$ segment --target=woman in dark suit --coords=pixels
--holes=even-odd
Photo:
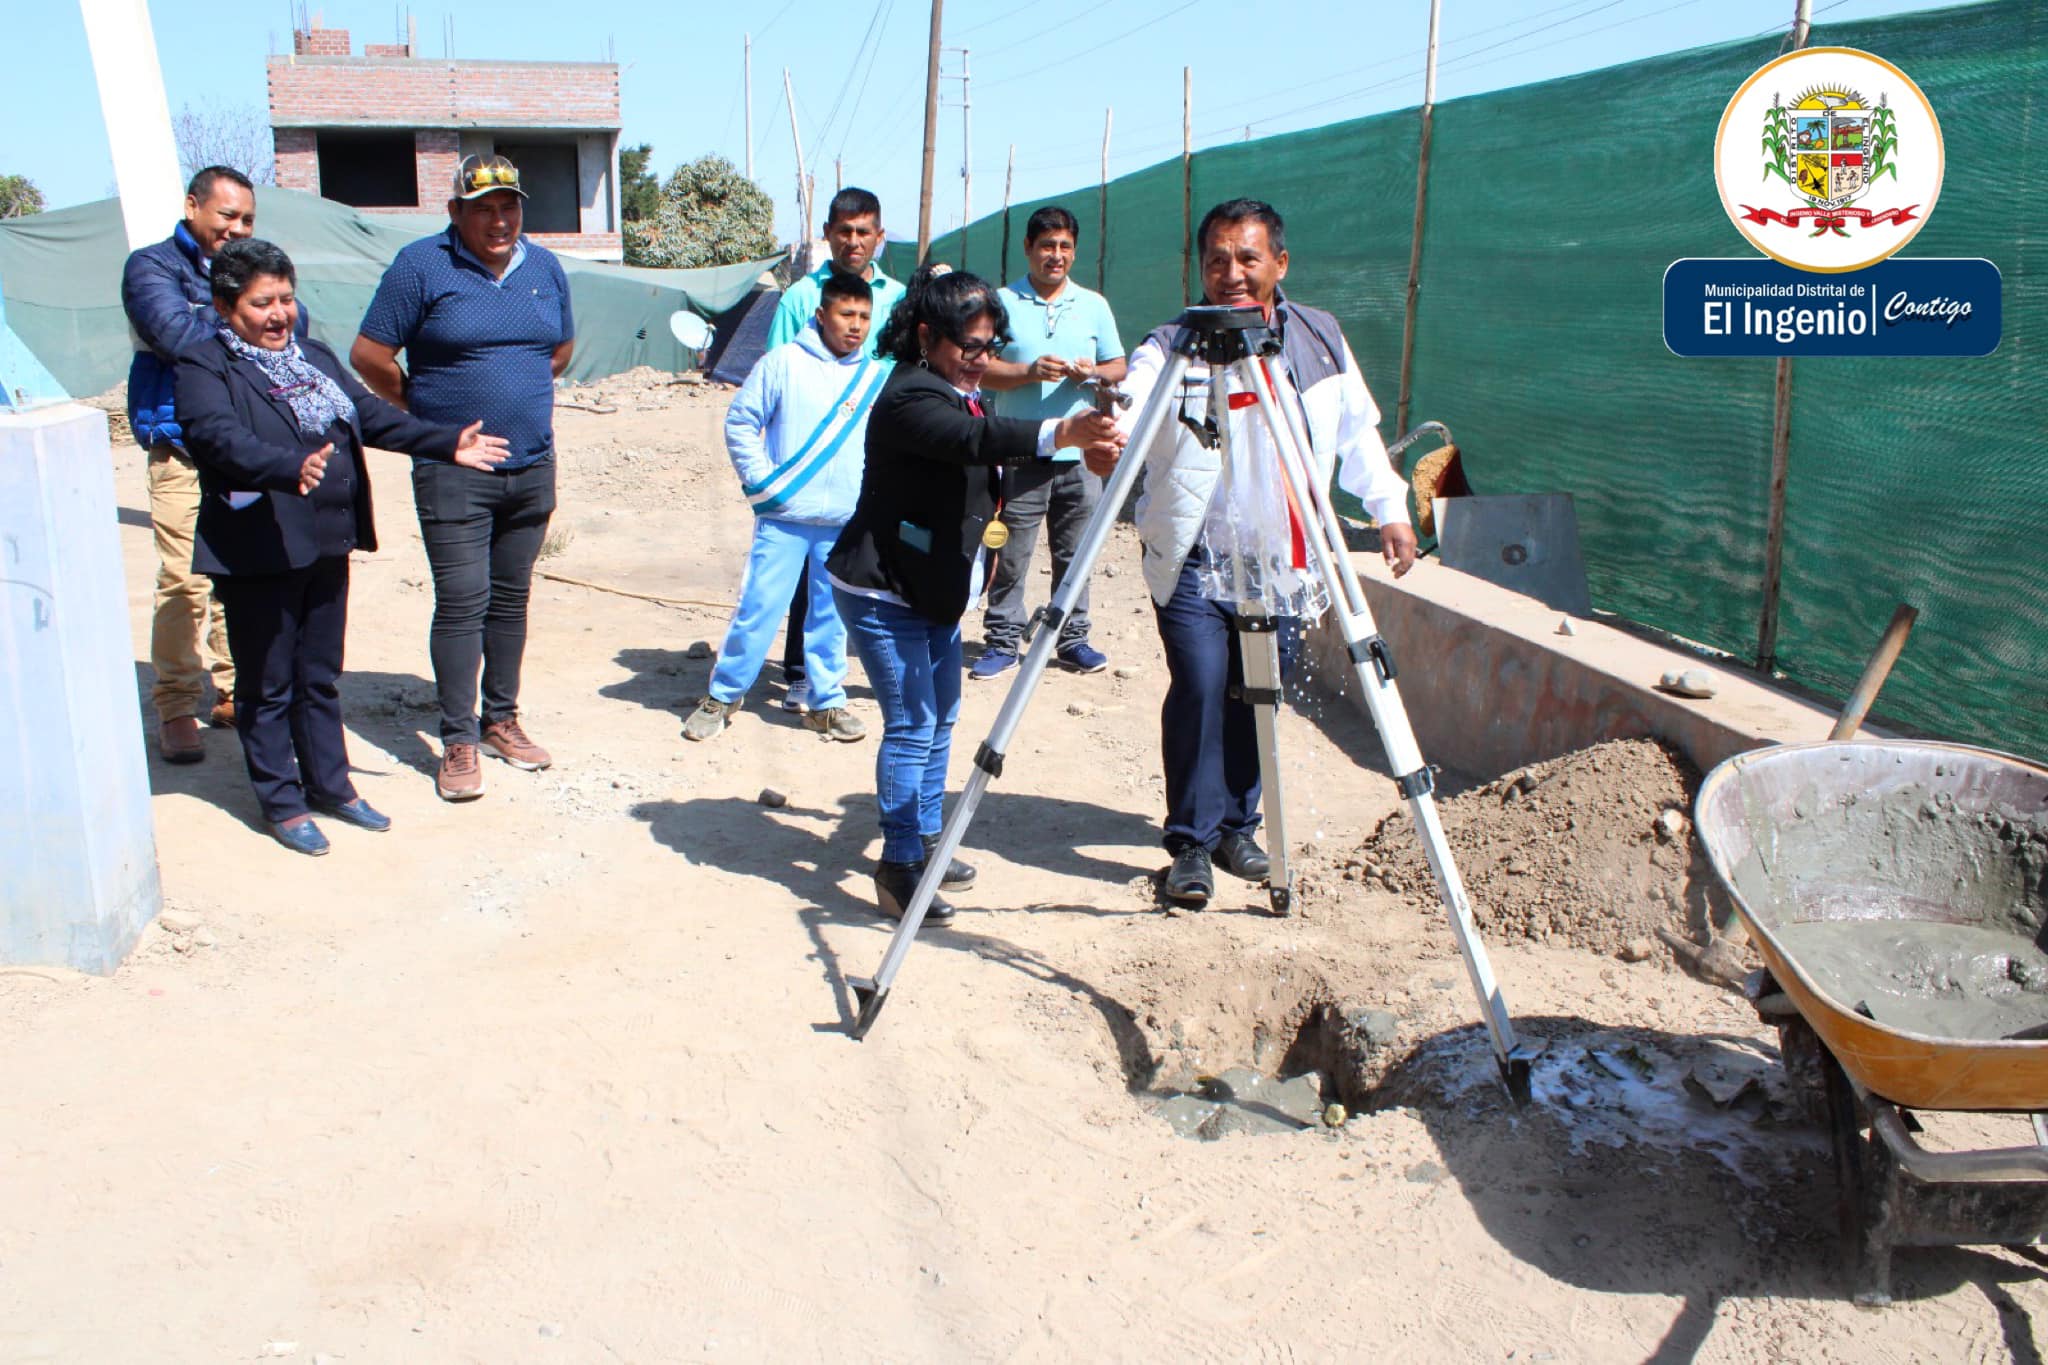
[[[1040,422],[983,416],[978,386],[990,360],[1009,340],[1007,312],[991,286],[971,273],[917,272],[881,330],[876,349],[897,362],[867,421],[865,470],[856,509],[826,561],[839,609],[881,707],[885,729],[877,753],[878,800],[884,847],[874,875],[880,912],[900,919],[940,833],[951,734],[960,697],[962,657],[960,618],[982,589],[992,553],[1002,542],[1000,466],[1049,458],[1061,447],[1107,447],[1118,442],[1115,424],[1094,412]],[[974,870],[955,861],[941,884],[951,890],[972,884]],[[954,911],[935,897],[925,922],[945,922]]]
[[[350,778],[336,683],[342,668],[350,551],[376,549],[366,445],[488,469],[504,458],[505,442],[479,433],[480,422],[461,429],[424,424],[368,392],[320,341],[295,339],[295,270],[287,254],[269,242],[248,238],[225,245],[212,260],[213,309],[224,322],[212,340],[195,343],[179,356],[175,397],[202,488],[193,567],[213,577],[236,667],[235,722],[258,801],[273,836],[294,851],[319,856],[330,846],[310,815],[314,809],[375,832],[391,824],[356,793]]]

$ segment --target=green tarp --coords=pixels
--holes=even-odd
[[[110,200],[0,223],[0,279],[9,323],[21,340],[74,395],[97,395],[125,378],[133,348],[120,302],[120,278],[127,251],[118,201]],[[567,377],[581,382],[644,365],[675,372],[694,365],[694,355],[675,340],[668,321],[678,309],[713,317],[744,296],[774,259],[698,270],[660,270],[598,264],[564,256],[577,320],[577,346]],[[338,203],[300,192],[267,188],[259,191],[258,232],[287,250],[299,273],[299,291],[313,317],[315,335],[345,356],[384,268],[403,245],[437,229],[430,218],[368,216]]]
[[[1746,77],[1781,50],[1777,34],[1441,104],[1436,113],[1410,418],[1448,423],[1480,493],[1573,493],[1595,606],[1748,659],[1758,648],[1775,366],[1770,359],[1677,359],[1661,343],[1661,277],[1683,256],[1756,256],[1722,212],[1713,180],[1713,140],[1723,108]],[[1777,668],[1827,697],[1846,694],[1898,601],[1922,613],[1877,711],[1932,733],[2048,756],[2048,355],[2048,235],[2048,4],[2006,0],[1879,20],[1814,26],[1812,43],[1864,48],[1902,67],[1928,94],[1945,132],[1946,178],[1940,201],[1907,255],[1989,257],[2004,273],[2004,342],[1988,359],[1802,359],[1796,363]],[[1192,164],[1193,211],[1240,194],[1271,200],[1288,218],[1291,293],[1339,314],[1393,432],[1420,120],[1410,110],[1197,153]],[[1181,169],[1177,159],[1110,182],[1105,287],[1129,344],[1176,310],[1182,269]],[[1083,224],[1076,279],[1096,284],[1097,185],[1056,196]],[[997,273],[1001,215],[970,224],[963,236],[970,269]],[[1022,272],[1022,226],[1035,203],[1011,209],[1010,274]],[[935,241],[934,258],[960,263],[962,232]],[[884,258],[892,273],[908,272],[914,247]]]

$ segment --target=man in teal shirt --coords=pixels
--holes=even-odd
[[[830,200],[824,234],[830,255],[824,264],[791,284],[782,294],[771,322],[765,350],[771,350],[793,340],[809,326],[820,305],[823,283],[833,272],[854,275],[869,283],[872,305],[869,349],[886,364],[890,362],[875,347],[891,309],[906,291],[903,284],[882,273],[874,263],[885,239],[878,196],[862,188],[846,187]],[[787,711],[801,712],[809,709],[809,690],[803,658],[809,566],[795,588],[785,631],[783,674],[787,688],[782,704]]]
[[[999,290],[1014,338],[983,375],[983,388],[992,394],[991,415],[1038,420],[1067,417],[1088,403],[1078,382],[1092,376],[1114,384],[1125,377],[1127,362],[1107,300],[1068,278],[1078,245],[1078,221],[1065,207],[1047,206],[1032,214],[1026,229],[1027,276]],[[1058,593],[1101,494],[1102,482],[1080,462],[1078,449],[1062,449],[1050,459],[1007,469],[1002,519],[1011,533],[1000,551],[984,617],[985,651],[969,671],[972,679],[993,679],[1015,665],[1026,620],[1025,587],[1041,521],[1050,523],[1053,594]],[[1061,624],[1056,659],[1074,672],[1093,673],[1107,666],[1107,657],[1089,643],[1088,593],[1085,584],[1072,612]]]
[[[886,321],[889,311],[905,292],[903,284],[882,273],[874,263],[885,240],[878,197],[868,190],[848,186],[831,199],[823,231],[830,255],[826,262],[784,290],[772,320],[766,347],[771,350],[794,339],[809,325],[818,309],[823,281],[834,271],[857,276],[869,283],[873,307],[870,349]]]

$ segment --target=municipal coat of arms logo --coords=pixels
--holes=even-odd
[[[1846,48],[1808,48],[1781,57],[1756,71],[1729,102],[1716,139],[1716,176],[1722,202],[1738,230],[1757,248],[1782,263],[1809,271],[1844,272],[1875,264],[1901,249],[1919,229],[1939,194],[1945,158],[1939,125],[1925,95],[1899,68],[1868,53]]]

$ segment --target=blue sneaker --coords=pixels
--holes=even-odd
[[[324,835],[310,817],[299,817],[286,822],[270,824],[269,828],[274,837],[287,848],[311,856],[320,856],[328,853],[331,847]]]
[[[1008,650],[989,649],[968,670],[970,678],[978,681],[994,679],[1019,664],[1018,654]]]
[[[1108,660],[1106,655],[1092,647],[1085,639],[1061,647],[1057,652],[1058,661],[1069,670],[1080,673],[1089,674],[1100,672],[1107,666]]]
[[[345,803],[314,802],[314,807],[325,814],[361,828],[374,832],[384,832],[390,830],[392,822],[389,817],[376,810],[359,796]]]

